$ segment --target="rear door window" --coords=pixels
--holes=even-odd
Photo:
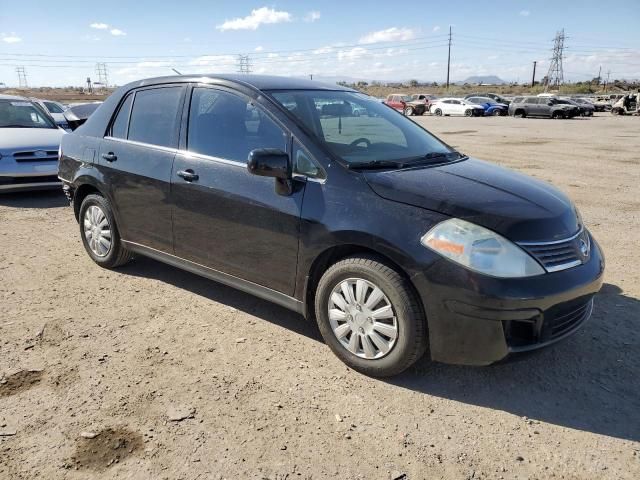
[[[178,128],[184,87],[176,86],[143,90],[136,92],[130,118],[128,139],[148,144],[172,148],[176,148],[178,143]]]

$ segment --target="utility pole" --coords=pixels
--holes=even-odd
[[[607,71],[607,80],[605,81],[604,88],[604,93],[606,93],[610,78],[610,71]]]
[[[26,89],[28,88],[27,75],[24,66],[20,66],[16,68],[16,72],[18,76],[18,81],[20,90],[21,89]]]
[[[311,74],[309,76],[311,81],[312,79],[313,81],[313,74]]]
[[[533,72],[532,76],[531,87],[533,88],[535,84],[535,79],[536,69],[537,61],[533,61]]]
[[[238,72],[247,74],[251,73],[251,64],[249,55],[238,55]]]
[[[599,71],[597,78],[598,82],[598,87],[600,86],[601,80],[601,73],[602,67],[600,64]]]
[[[447,72],[446,87],[447,91],[449,89],[450,79],[450,69],[451,49],[452,35],[452,31],[451,24],[449,29],[448,46],[448,53]]]
[[[547,82],[545,86],[545,92],[550,85],[559,88],[563,83],[563,53],[565,37],[564,29],[563,29],[557,33],[554,42],[553,55],[550,64],[547,76]]]

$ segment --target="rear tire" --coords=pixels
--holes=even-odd
[[[405,107],[404,111],[404,115],[407,116],[413,116],[414,114],[414,108],[410,106],[406,107]]]
[[[346,258],[328,268],[318,283],[315,299],[315,312],[320,331],[325,341],[338,358],[351,368],[364,374],[379,377],[395,375],[406,369],[423,355],[427,347],[427,327],[420,303],[409,282],[396,270],[375,256],[361,255]]]
[[[133,254],[123,246],[110,203],[105,197],[97,194],[90,194],[82,202],[79,213],[79,223],[81,238],[86,251],[95,263],[104,268],[115,268],[125,264],[133,258]]]

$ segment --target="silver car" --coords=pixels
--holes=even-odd
[[[11,191],[56,188],[60,188],[61,184],[57,177],[58,169],[58,152],[61,139],[65,132],[56,125],[52,119],[30,100],[19,96],[0,95],[0,193]]]
[[[51,115],[57,125],[65,130],[70,131],[68,123],[63,113],[66,109],[66,107],[60,103],[55,101],[50,100],[46,100],[35,98],[30,98],[30,100],[42,107],[45,111]]]

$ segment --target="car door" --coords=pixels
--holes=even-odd
[[[294,182],[293,192],[287,196],[276,192],[275,179],[253,175],[246,168],[248,153],[255,148],[275,148],[289,152],[290,136],[276,120],[251,99],[233,91],[219,87],[195,86],[189,94],[190,104],[186,106],[185,118],[189,118],[181,150],[176,156],[171,183],[171,198],[173,207],[174,255],[210,268],[290,295],[294,294],[298,247],[298,235],[304,183]]]
[[[460,101],[456,100],[450,100],[450,113],[454,115],[462,115],[464,106],[462,105]]]
[[[181,115],[186,87],[177,85],[151,87],[132,92],[124,98],[101,145],[98,166],[101,172],[115,211],[121,236],[125,240],[167,252],[172,251],[173,245],[171,218],[170,185],[173,161],[177,150]]]

